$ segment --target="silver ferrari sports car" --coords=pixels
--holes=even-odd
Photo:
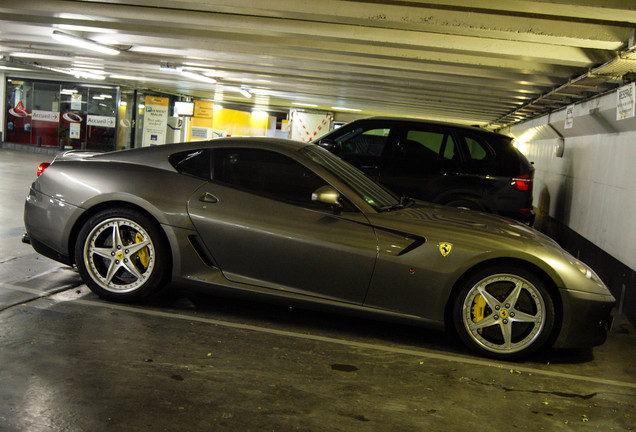
[[[430,204],[398,197],[372,181],[360,171],[317,145],[284,140],[261,138],[231,138],[102,153],[70,151],[57,157],[34,182],[25,203],[25,239],[41,254],[77,268],[88,287],[103,299],[126,302],[140,300],[169,282],[273,296],[296,304],[329,306],[345,311],[362,312],[388,319],[404,319],[435,327],[453,329],[464,343],[481,354],[502,359],[522,358],[544,346],[578,347],[599,345],[605,340],[615,299],[594,272],[544,235],[517,222],[482,213]]]

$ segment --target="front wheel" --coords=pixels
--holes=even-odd
[[[511,360],[526,357],[540,348],[548,341],[554,327],[555,317],[554,303],[547,288],[540,278],[524,268],[513,266],[496,266],[477,272],[464,283],[456,296],[453,311],[453,317],[455,328],[459,336],[467,346],[483,355],[504,360]]]
[[[141,212],[129,209],[110,209],[95,214],[81,228],[75,248],[75,260],[80,274],[89,288],[101,297],[110,300],[126,302],[139,300],[158,289],[164,283],[167,272],[167,247],[157,224]]]

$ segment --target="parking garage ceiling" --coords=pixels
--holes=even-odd
[[[137,87],[249,105],[284,109],[291,107],[341,112],[352,110],[363,115],[395,115],[477,124],[494,128],[527,119],[613,89],[635,78],[636,62],[633,45],[636,22],[636,2],[620,0],[439,0],[432,2],[413,0],[114,0],[80,1],[52,0],[0,0],[0,68],[7,76],[68,80],[71,75],[83,76],[82,81]],[[52,39],[53,31],[88,39],[117,49],[118,55],[102,54]],[[248,89],[253,95],[247,99],[239,90]]]

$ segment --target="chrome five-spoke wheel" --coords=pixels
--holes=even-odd
[[[110,291],[123,293],[133,291],[145,282],[152,273],[155,259],[155,248],[147,232],[138,224],[128,219],[122,218],[113,218],[102,221],[90,232],[84,246],[83,259],[92,278],[103,288]]]
[[[470,279],[460,292],[455,305],[455,325],[459,335],[467,345],[483,354],[502,359],[511,359],[527,355],[541,347],[550,335],[554,324],[554,306],[549,293],[541,280],[525,269],[509,268],[492,269],[481,272]]]
[[[164,246],[155,224],[144,215],[133,210],[122,209],[102,212],[89,219],[80,232],[76,248],[76,262],[80,273],[89,287],[100,296],[117,300],[134,300],[148,294],[161,284],[164,274],[161,262],[165,253],[161,250]]]

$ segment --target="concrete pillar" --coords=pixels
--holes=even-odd
[[[0,113],[0,142],[4,141],[6,136],[6,132],[5,128],[6,122],[6,76],[4,72],[0,72],[0,102],[1,106]]]

